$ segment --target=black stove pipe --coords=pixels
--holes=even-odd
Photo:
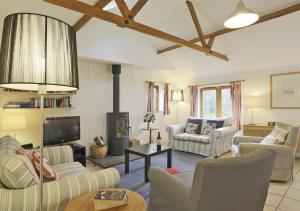
[[[113,83],[113,113],[119,113],[120,111],[120,79],[121,69],[121,65],[115,64],[113,65],[112,65]]]

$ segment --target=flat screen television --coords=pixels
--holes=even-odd
[[[44,123],[44,144],[45,146],[50,145],[54,145],[75,141],[80,139],[80,117],[78,116],[71,116],[67,117],[47,117]]]

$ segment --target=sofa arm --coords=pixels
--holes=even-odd
[[[190,189],[172,175],[160,168],[152,168],[149,170],[150,190],[150,198],[149,207],[148,211],[161,211],[165,209],[168,210],[189,210],[190,204]]]
[[[259,143],[265,138],[263,137],[247,136],[235,136],[233,139],[233,144],[236,145],[240,144],[241,143]]]
[[[174,136],[178,134],[186,132],[185,131],[185,124],[173,124],[175,125],[171,125],[167,126],[166,130],[168,133],[169,140],[174,140]]]
[[[234,126],[230,126],[228,127],[224,127],[216,129],[215,129],[213,133],[215,138],[218,139],[222,137],[229,136],[233,137],[236,132],[238,131],[236,127]]]
[[[43,211],[62,210],[66,207],[70,200],[85,193],[89,192],[96,191],[101,188],[109,188],[118,187],[120,181],[120,177],[118,171],[112,168],[107,169],[95,172],[90,172],[83,174],[79,174],[71,176],[66,177],[58,181],[54,181],[46,183],[44,183],[43,194]],[[37,211],[39,202],[39,185],[35,185],[29,187],[25,189],[16,189],[12,190],[8,189],[0,189],[0,197],[1,199],[0,210],[16,210]]]
[[[240,155],[246,154],[254,151],[258,149],[266,148],[267,149],[271,149],[275,151],[276,152],[276,156],[282,156],[286,157],[289,154],[293,155],[293,149],[290,147],[283,145],[273,145],[269,144],[251,143],[241,143],[237,146],[239,147],[239,151]]]
[[[44,157],[48,159],[50,165],[56,165],[64,163],[68,163],[73,162],[73,152],[71,147],[66,145],[64,146],[59,146],[49,147],[43,148],[43,153]]]

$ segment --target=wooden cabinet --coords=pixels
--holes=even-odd
[[[273,129],[273,126],[259,125],[244,125],[243,128],[243,134],[246,136],[255,136],[264,137],[268,135]]]

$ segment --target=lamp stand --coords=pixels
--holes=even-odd
[[[40,197],[39,210],[42,211],[43,209],[43,141],[44,133],[43,129],[44,123],[44,95],[47,93],[45,85],[39,85],[38,92],[40,103],[40,188],[39,186]]]
[[[254,120],[254,108],[252,108],[251,111],[251,124],[249,125],[255,125]]]
[[[178,106],[179,102],[177,100],[177,122],[175,123],[178,123],[178,115],[179,117],[178,113],[178,109],[179,111]]]

